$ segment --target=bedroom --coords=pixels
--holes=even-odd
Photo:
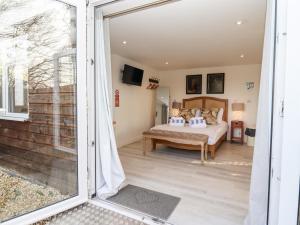
[[[226,8],[224,2],[193,1],[189,2],[184,0],[118,16],[112,16],[109,21],[111,57],[112,91],[112,109],[115,135],[119,154],[126,177],[126,183],[180,198],[179,203],[166,218],[147,213],[154,217],[176,224],[200,224],[204,221],[210,221],[210,224],[242,224],[247,213],[254,139],[253,133],[255,129],[260,80],[266,6],[264,1],[248,1],[241,3],[232,0]],[[188,142],[187,146],[182,146],[180,142],[155,136],[152,146],[148,137],[144,142],[143,133],[179,114],[178,110],[186,107],[204,109],[205,107],[223,109],[222,121],[216,124],[216,127],[221,126],[221,131],[217,135],[214,129],[205,141],[203,151],[200,145]],[[126,72],[126,65],[143,70],[142,82],[138,85],[126,84],[123,77]],[[103,7],[105,14],[113,14],[113,7]],[[190,131],[208,129],[214,125],[203,128],[189,128],[187,123],[186,128]],[[236,126],[233,134],[237,143],[232,143],[231,125]],[[171,132],[182,128],[163,124],[171,128]],[[188,86],[194,82],[198,84],[196,88]],[[206,159],[206,143],[209,151]],[[151,150],[156,143],[156,152]],[[246,128],[251,134],[245,135]],[[194,113],[186,117],[196,117]],[[191,148],[198,151],[183,150]],[[195,133],[196,140],[200,135]],[[160,105],[164,101],[164,108]],[[160,115],[164,111],[164,118]],[[213,81],[219,84],[214,86]]]

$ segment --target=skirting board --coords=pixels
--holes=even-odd
[[[127,141],[122,141],[120,142],[117,140],[117,147],[120,148],[132,143],[142,140],[143,137],[142,134],[140,135],[130,139],[125,140]],[[117,139],[119,138],[115,138]]]

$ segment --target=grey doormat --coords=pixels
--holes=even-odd
[[[108,199],[110,201],[124,206],[133,209],[147,214],[154,217],[162,219],[167,220],[174,210],[179,202],[180,198],[158,192],[132,185],[128,185],[122,189],[118,194]]]

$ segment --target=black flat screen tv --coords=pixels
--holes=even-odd
[[[122,79],[123,83],[134,85],[141,86],[142,84],[142,82],[144,70],[139,69],[126,64],[124,66],[123,75]]]

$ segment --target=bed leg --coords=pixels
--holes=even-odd
[[[151,138],[152,145],[152,149],[150,150],[155,151],[156,149],[156,141],[152,139]]]
[[[212,159],[215,159],[215,150],[214,148],[211,152],[211,155]]]
[[[147,140],[147,139],[145,136],[143,139],[143,153],[144,157],[146,154]]]
[[[205,144],[201,144],[201,163],[204,164],[205,158],[204,159],[205,155],[204,152],[205,154]]]
[[[205,147],[205,160],[208,160],[208,144],[206,142]]]

